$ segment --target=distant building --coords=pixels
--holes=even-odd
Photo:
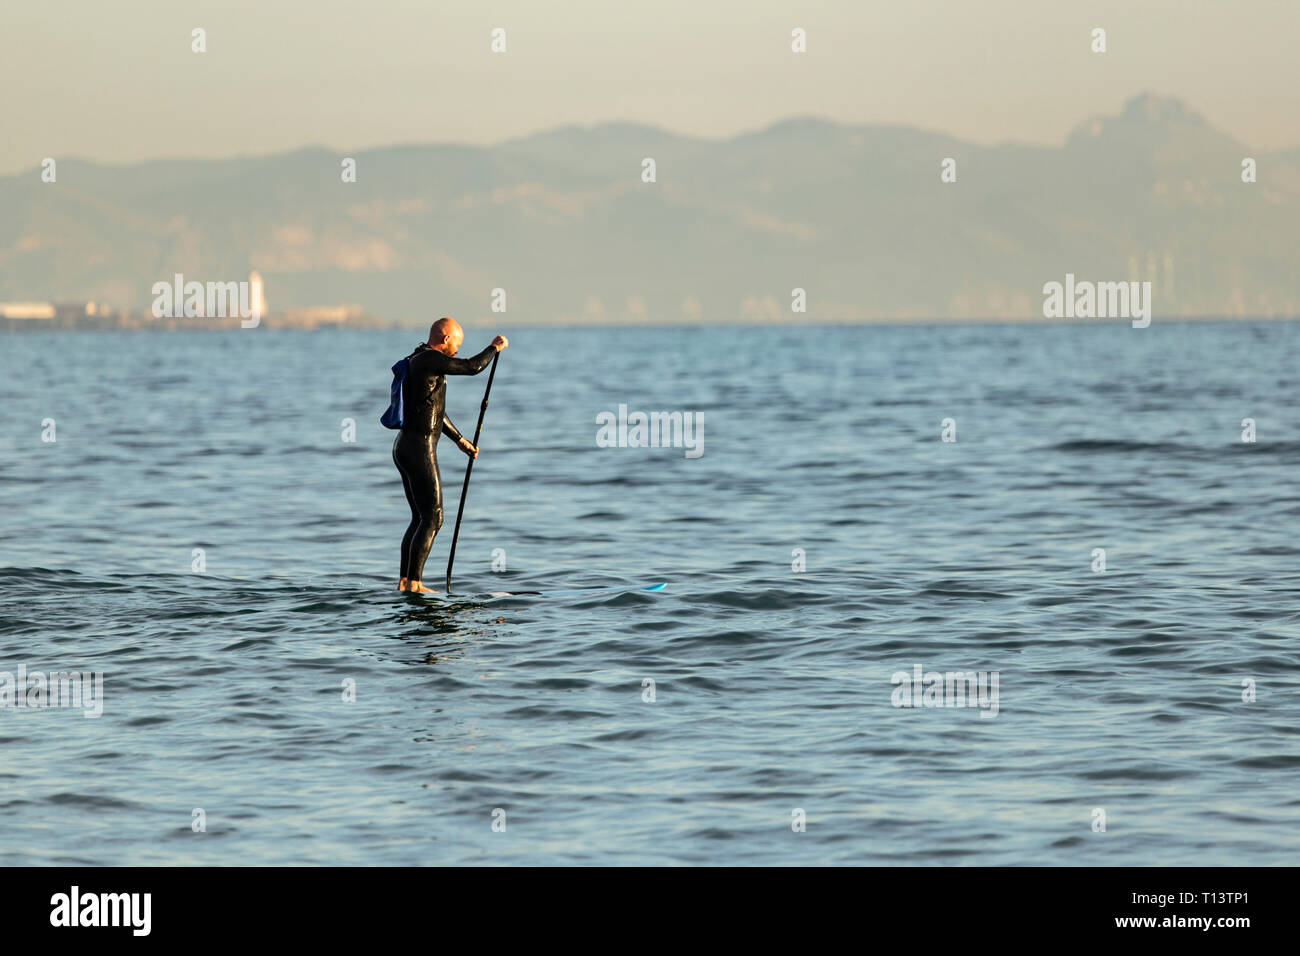
[[[54,304],[55,316],[59,320],[61,325],[72,327],[88,324],[94,325],[98,323],[85,323],[86,318],[108,317],[111,313],[108,307],[92,302],[72,302]]]
[[[50,320],[56,317],[56,307],[53,303],[41,302],[14,302],[12,303],[0,303],[0,318],[19,320]]]
[[[260,273],[256,270],[251,270],[249,275],[250,297],[250,312],[259,318],[267,315],[266,304],[264,294],[264,284]]]
[[[319,306],[288,309],[278,315],[276,324],[283,327],[316,328],[323,326],[340,326],[351,323],[355,324],[358,320],[366,317],[365,309],[355,305],[339,305],[337,306]]]
[[[104,304],[92,302],[53,303],[45,302],[13,302],[0,304],[0,327],[14,329],[35,327],[34,322],[45,328],[66,329],[102,329],[119,327],[125,315]]]

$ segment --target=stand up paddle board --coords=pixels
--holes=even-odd
[[[603,587],[505,592],[489,592],[489,597],[544,596],[544,597],[624,592],[629,591],[660,592],[667,587],[666,581],[649,586],[631,585],[622,585]]]

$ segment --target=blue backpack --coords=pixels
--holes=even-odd
[[[404,414],[403,386],[407,376],[409,356],[400,360],[392,366],[393,379],[390,390],[390,405],[381,418],[381,424],[390,429],[399,429],[403,426]]]

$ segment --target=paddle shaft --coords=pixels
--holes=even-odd
[[[475,459],[470,457],[467,466],[450,550],[446,576],[446,594],[450,593],[452,570],[459,532],[464,511],[467,492]],[[499,349],[493,360],[476,427],[472,444],[477,448],[492,385],[500,353]]]

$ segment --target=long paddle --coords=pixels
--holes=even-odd
[[[452,570],[459,532],[463,515],[468,487],[475,458],[470,458],[467,465],[449,557],[446,575],[446,593],[450,594]],[[477,448],[494,376],[500,354],[499,349],[494,357],[483,399],[477,424],[472,444]]]

